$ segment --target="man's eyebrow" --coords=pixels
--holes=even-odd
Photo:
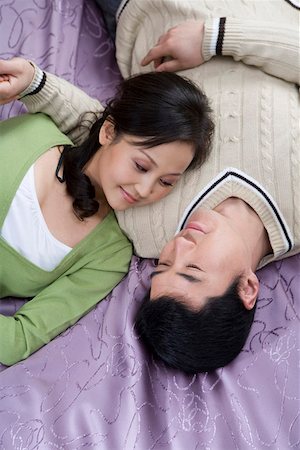
[[[202,280],[191,275],[189,275],[184,273],[176,272],[176,275],[180,276],[188,281],[192,283],[198,283],[202,281]],[[164,273],[166,271],[155,271],[150,274],[150,278],[151,280],[157,275]]]

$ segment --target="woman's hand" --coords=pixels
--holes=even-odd
[[[157,45],[151,49],[141,62],[141,66],[145,66],[152,62],[154,62],[155,71],[177,71],[195,67],[203,63],[202,46],[204,31],[204,20],[189,20],[172,28],[159,38]]]
[[[17,99],[19,94],[25,90],[30,84],[33,79],[34,75],[34,67],[26,60],[22,58],[16,57],[9,60],[0,60],[0,104],[5,104]]]

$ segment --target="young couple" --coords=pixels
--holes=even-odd
[[[123,87],[131,84],[134,92],[145,79],[149,97],[138,97],[136,92],[125,99],[122,117],[126,122],[119,124],[117,117],[117,99],[110,103],[97,127],[92,127],[90,141],[84,146],[72,150],[56,128],[52,130],[55,137],[41,149],[39,142],[22,167],[33,167],[38,206],[47,225],[46,240],[54,236],[56,245],[65,244],[67,252],[74,255],[82,242],[87,242],[99,225],[103,226],[111,208],[115,208],[119,223],[127,234],[132,237],[135,248],[141,256],[157,256],[162,249],[157,268],[153,274],[150,295],[138,315],[137,326],[140,333],[155,354],[172,366],[192,373],[224,366],[234,358],[242,348],[251,326],[259,285],[254,270],[271,261],[299,252],[299,219],[297,215],[296,192],[299,176],[290,161],[299,162],[299,152],[290,139],[278,153],[276,146],[256,144],[248,155],[249,145],[245,140],[241,149],[234,140],[215,142],[212,152],[204,164],[212,128],[206,98],[186,81],[166,74],[148,74],[124,82]],[[90,258],[92,247],[99,259],[100,248],[96,248],[100,232],[84,256],[61,274],[54,282],[58,287],[44,296],[52,312],[47,312],[48,306],[39,299],[49,287],[45,288],[13,318],[1,318],[8,344],[14,342],[17,326],[8,331],[12,320],[29,330],[27,335],[20,333],[17,341],[32,340],[38,335],[38,344],[14,360],[7,359],[9,364],[25,357],[74,322],[99,300],[101,283],[98,273],[98,299],[89,300],[90,292],[72,291],[83,285],[86,269],[100,270],[87,260],[82,266],[81,259]],[[26,89],[33,75],[33,68],[28,62],[13,60],[1,63],[2,83],[0,88],[3,101],[13,98],[26,88],[24,100],[30,111],[40,110],[48,114],[67,132],[77,124],[80,112],[99,111],[100,105],[55,76],[42,73],[36,68],[33,84]],[[118,272],[108,291],[120,280],[126,270],[130,254],[128,250],[122,268],[116,269],[116,261],[102,261],[103,278],[107,280],[107,273]],[[62,326],[60,319],[61,303],[68,302],[66,316],[84,300],[92,303]],[[231,105],[222,105],[228,116],[228,127],[241,128],[239,116],[231,117],[230,107],[238,109],[233,95]],[[186,208],[178,234],[165,245],[166,238],[174,229],[174,217],[178,216]],[[43,116],[37,116],[36,130],[46,134],[44,121],[53,128]],[[8,125],[6,151],[15,143],[9,139],[15,126],[12,120]],[[52,326],[51,333],[40,339],[49,315]],[[180,175],[195,162],[195,154],[202,168]],[[292,176],[286,181],[279,175],[283,163]],[[152,208],[143,206],[164,197],[178,180],[178,186],[163,200],[157,201]],[[280,91],[279,79],[262,75],[275,81],[273,92]],[[143,116],[146,102],[137,101],[143,98],[149,101],[149,111]],[[185,126],[178,118],[186,109]],[[6,251],[16,259],[8,240]],[[69,283],[58,286],[60,277],[64,280],[70,277]],[[164,120],[162,108],[164,102],[168,106]],[[58,261],[67,261],[68,253],[64,253]],[[109,251],[110,247],[107,236],[102,237]],[[124,248],[129,244],[118,234]],[[293,84],[287,83],[286,90],[292,92]],[[248,69],[238,66],[244,77]],[[12,166],[12,153],[5,170]],[[10,203],[2,216],[7,219]],[[236,88],[243,77],[234,80]],[[120,248],[115,248],[115,257],[120,254]],[[65,98],[56,97],[63,90]],[[278,120],[279,132],[284,126]],[[297,128],[291,120],[292,132]],[[80,136],[79,128],[72,135]],[[248,133],[251,148],[253,137]],[[92,156],[86,153],[92,146]],[[127,173],[127,161],[132,165]],[[224,130],[218,128],[219,137]],[[96,278],[93,286],[97,290]]]

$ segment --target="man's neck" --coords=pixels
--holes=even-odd
[[[260,218],[257,214],[247,203],[240,199],[235,197],[230,197],[218,205],[215,210],[226,217],[231,220],[234,227],[243,237],[249,250],[251,261],[252,270],[255,271],[259,263],[263,257],[272,252],[272,249],[267,232]]]

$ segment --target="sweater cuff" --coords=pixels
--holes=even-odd
[[[28,95],[33,95],[41,90],[43,86],[45,83],[46,76],[44,72],[34,63],[31,61],[28,62],[33,66],[34,70],[34,74],[33,79],[29,86],[18,95],[19,100]]]
[[[229,55],[233,57],[235,56],[239,56],[240,53],[241,43],[243,40],[243,29],[240,20],[232,18],[226,18],[226,30],[224,26],[224,29],[222,45],[222,55],[228,56]]]
[[[216,55],[216,46],[219,32],[219,28],[220,18],[212,18],[214,19],[209,19],[205,21],[204,29],[204,33],[203,46],[202,50],[204,61],[208,61],[212,57]]]
[[[54,77],[49,76],[46,72],[42,72],[43,74],[43,79],[39,86],[28,94],[20,99],[31,113],[39,112],[42,104],[50,102],[48,100],[53,98],[53,92],[56,92],[57,88]]]

